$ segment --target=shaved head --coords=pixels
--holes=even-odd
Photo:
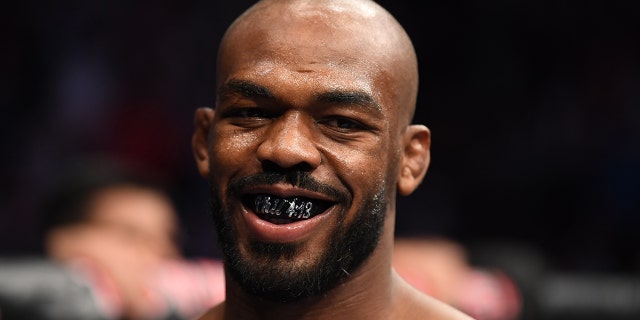
[[[418,85],[417,59],[410,39],[402,27],[391,14],[375,2],[366,0],[263,0],[258,2],[239,17],[228,29],[221,43],[218,58],[218,87],[225,82],[230,71],[226,67],[231,64],[227,61],[239,58],[254,59],[261,56],[271,59],[298,59],[307,52],[314,52],[313,58],[304,62],[311,64],[318,63],[326,63],[339,67],[350,64],[357,64],[376,78],[386,82],[385,97],[380,96],[382,92],[372,92],[377,98],[384,99],[397,110],[401,128],[409,124],[414,114]],[[238,52],[244,52],[246,57],[238,57]],[[237,47],[245,47],[243,51]]]

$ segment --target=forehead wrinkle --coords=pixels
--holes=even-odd
[[[364,107],[372,110],[379,114],[383,114],[383,109],[369,93],[359,90],[340,90],[337,89],[318,93],[313,95],[313,102],[323,104],[356,105]],[[232,79],[219,88],[218,93],[219,97],[225,97],[238,94],[245,98],[252,99],[262,98],[265,99],[275,99],[278,97],[270,89],[264,86],[260,85],[248,80]]]

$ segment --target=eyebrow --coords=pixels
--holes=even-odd
[[[351,90],[332,90],[315,95],[315,102],[326,104],[357,105],[374,109],[378,113],[382,112],[382,109],[371,95],[363,91]],[[277,97],[268,88],[246,80],[231,79],[218,89],[218,95],[223,97],[234,94],[238,94],[245,98],[252,99],[260,98],[267,99],[274,99]]]
[[[243,80],[230,80],[218,89],[218,96],[226,96],[234,94],[238,94],[246,98],[267,98],[272,99],[276,96],[267,88],[263,86],[258,85],[252,82]]]
[[[320,103],[334,104],[349,105],[358,105],[366,107],[371,107],[378,112],[382,112],[382,108],[378,105],[373,97],[369,94],[365,92],[359,91],[351,91],[333,90],[316,95],[315,100]]]

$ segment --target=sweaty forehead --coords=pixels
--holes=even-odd
[[[358,1],[292,0],[284,1],[264,0],[259,2],[247,11],[234,23],[239,26],[245,23],[250,24],[249,29],[253,28],[257,29],[264,28],[275,30],[281,30],[287,25],[292,23],[309,22],[307,27],[313,28],[314,24],[325,32],[327,27],[334,29],[349,29],[358,25],[362,26],[377,21],[382,21],[385,17],[385,12],[382,8],[367,1]]]
[[[246,61],[279,60],[285,60],[289,63],[320,63],[338,66],[359,64],[363,66],[370,66],[379,70],[384,66],[387,57],[394,53],[392,42],[393,38],[380,25],[384,19],[380,14],[371,8],[361,5],[356,9],[353,2],[332,2],[321,5],[315,2],[280,2],[270,1],[265,3],[261,3],[241,17],[229,30],[222,49],[230,50],[234,58],[242,58]]]
[[[333,20],[341,15],[348,18],[354,18],[357,20],[363,18],[371,18],[381,13],[377,6],[372,6],[370,2],[356,1],[342,1],[302,0],[300,1],[263,1],[255,7],[257,11],[263,9],[276,13],[290,13],[304,18],[317,17],[323,16]]]
[[[395,107],[408,110],[413,108],[417,85],[417,77],[414,52],[410,41],[400,26],[391,15],[372,1],[278,0],[263,0],[252,7],[235,21],[226,33],[220,48],[218,59],[218,85],[224,83],[229,75],[244,67],[243,71],[266,72],[274,66],[286,66],[299,72],[323,70],[339,72],[347,77],[364,81],[368,81],[374,91],[383,92]]]

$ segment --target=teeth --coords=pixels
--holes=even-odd
[[[255,199],[254,204],[256,213],[263,215],[266,215],[274,217],[286,217],[294,219],[307,219],[311,217],[314,207],[314,203],[311,201],[307,201],[296,197],[291,199],[286,199],[265,195],[258,195]]]
[[[247,194],[242,197],[241,201],[254,212],[263,219],[275,224],[285,224],[297,221],[308,219],[325,211],[335,203],[317,199],[312,199],[304,197],[283,198],[269,194]]]

